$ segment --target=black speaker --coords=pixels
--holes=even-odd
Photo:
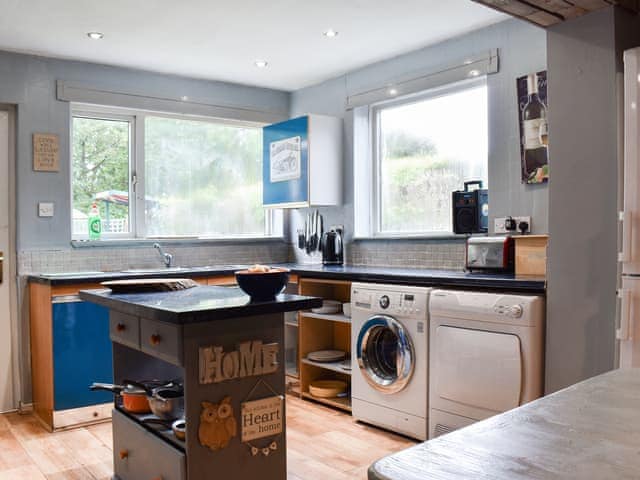
[[[488,232],[488,189],[482,189],[482,181],[472,181],[464,183],[464,190],[452,192],[453,218],[453,232],[457,234],[484,233]],[[478,185],[479,189],[469,190],[470,185]]]

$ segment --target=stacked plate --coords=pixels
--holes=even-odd
[[[311,310],[313,313],[322,314],[334,314],[342,312],[342,303],[334,300],[323,300],[322,307],[315,308]]]
[[[309,360],[323,363],[336,362],[344,360],[347,354],[343,351],[337,350],[322,350],[318,351],[311,352],[306,356]]]

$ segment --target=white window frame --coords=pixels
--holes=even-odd
[[[129,163],[128,168],[129,176],[128,180],[129,202],[129,233],[101,233],[101,239],[112,240],[136,238],[137,234],[136,229],[136,219],[137,213],[135,207],[135,195],[130,194],[134,191],[136,164],[136,138],[137,132],[135,115],[128,114],[124,112],[108,111],[99,111],[91,109],[82,108],[72,109],[70,132],[70,183],[71,187],[70,192],[70,200],[73,211],[73,143],[73,122],[75,118],[80,118],[100,120],[129,122]],[[88,234],[73,234],[73,215],[72,213],[71,226],[71,235],[73,240],[88,240]]]
[[[141,240],[167,238],[178,240],[183,239],[206,239],[217,240],[282,238],[284,233],[283,211],[276,209],[266,209],[265,216],[265,235],[248,234],[244,235],[206,236],[162,236],[150,237],[146,235],[146,220],[144,208],[145,190],[145,123],[146,117],[158,117],[169,118],[251,128],[263,128],[267,123],[244,121],[220,118],[152,111],[94,105],[77,103],[73,103],[71,108],[70,123],[70,158],[72,158],[73,140],[73,120],[77,117],[110,120],[130,121],[129,190],[129,234],[120,234],[106,233],[100,237],[105,240]],[[73,207],[73,162],[70,161],[70,190],[71,204]],[[89,235],[78,235],[73,233],[73,220],[70,224],[72,240],[87,240]]]
[[[451,224],[451,231],[444,232],[438,231],[423,231],[419,230],[408,232],[381,231],[382,218],[381,179],[381,160],[382,162],[380,135],[380,113],[386,109],[412,104],[484,86],[487,89],[487,78],[483,76],[446,85],[415,94],[375,103],[369,107],[370,143],[371,180],[370,199],[370,209],[368,213],[371,223],[369,227],[370,235],[375,238],[414,237],[447,237],[454,236]]]

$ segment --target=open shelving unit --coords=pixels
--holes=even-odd
[[[347,358],[351,358],[351,319],[343,314],[321,314],[308,311],[303,311],[298,313],[300,391],[302,397],[346,411],[351,411],[350,385],[351,381],[351,370],[343,368],[343,361],[326,363],[309,360],[306,356],[311,352],[321,350],[341,350],[347,352]],[[345,303],[350,302],[351,281],[303,278],[299,279],[299,294],[320,297]],[[346,381],[348,385],[346,397],[324,398],[313,396],[309,391],[309,385],[312,381],[329,379]]]
[[[186,442],[177,438],[173,433],[172,429],[156,423],[146,423],[145,420],[150,419],[158,419],[152,414],[137,414],[126,411],[122,406],[121,402],[118,399],[115,404],[115,408],[125,416],[156,436],[166,442],[179,449],[180,451],[185,452]]]
[[[298,356],[299,320],[296,312],[287,312],[285,315],[285,366],[286,381],[288,386],[288,391],[299,395],[299,365]],[[297,283],[289,282],[286,287],[285,293],[297,293],[298,289]]]

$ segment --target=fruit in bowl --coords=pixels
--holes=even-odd
[[[252,301],[269,301],[275,299],[276,295],[282,292],[286,286],[289,278],[289,270],[285,268],[277,268],[260,265],[254,265],[248,269],[235,272],[236,281],[241,289],[250,296]]]

